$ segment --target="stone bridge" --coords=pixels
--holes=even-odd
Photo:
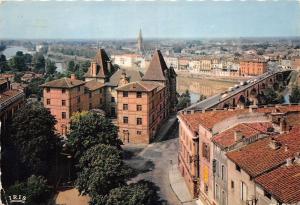
[[[242,107],[245,106],[246,103],[257,104],[257,96],[263,94],[267,88],[273,87],[276,83],[278,85],[280,81],[286,80],[289,75],[290,71],[279,71],[281,72],[267,73],[252,79],[235,86],[222,93],[215,95],[204,100],[200,102],[193,104],[184,110],[200,110],[214,108]]]

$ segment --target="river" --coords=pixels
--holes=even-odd
[[[184,90],[189,90],[191,97],[191,103],[196,103],[199,99],[201,94],[202,94],[208,97],[224,91],[238,83],[238,81],[234,82],[230,82],[222,80],[218,80],[202,78],[194,78],[177,76],[177,92],[181,94],[182,93],[186,91]]]
[[[34,51],[30,51],[24,47],[20,46],[10,46],[12,47],[8,47],[3,51],[2,52],[6,57],[6,59],[9,59],[15,55],[17,51],[22,51],[24,53],[34,54],[36,52]]]

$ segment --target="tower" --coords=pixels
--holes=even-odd
[[[139,54],[143,54],[144,50],[143,41],[142,34],[142,30],[140,29],[137,41],[137,52],[138,50]]]

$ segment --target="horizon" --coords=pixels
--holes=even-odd
[[[297,1],[279,1],[275,2],[265,1],[238,2],[220,1],[203,1],[197,2],[193,1],[159,2],[142,2],[138,1],[134,2],[112,1],[90,2],[84,1],[60,2],[48,1],[44,2],[24,1],[20,2],[4,1],[0,7],[0,39],[32,40],[119,40],[136,39],[140,28],[144,39],[197,39],[195,40],[206,39],[267,38],[287,38],[300,37],[300,3]]]

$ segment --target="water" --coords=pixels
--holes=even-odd
[[[11,58],[15,55],[17,51],[22,51],[24,54],[27,53],[33,54],[35,52],[30,51],[24,47],[20,46],[11,46],[13,47],[8,47],[3,51],[2,52],[6,57],[6,59],[10,59]]]
[[[204,95],[208,97],[217,94],[226,90],[230,87],[234,86],[238,82],[230,82],[219,80],[208,79],[202,78],[195,78],[183,77],[177,76],[177,92],[181,94],[182,93],[186,91],[184,90],[189,90],[191,98],[191,103],[196,103],[199,99],[201,94]]]

